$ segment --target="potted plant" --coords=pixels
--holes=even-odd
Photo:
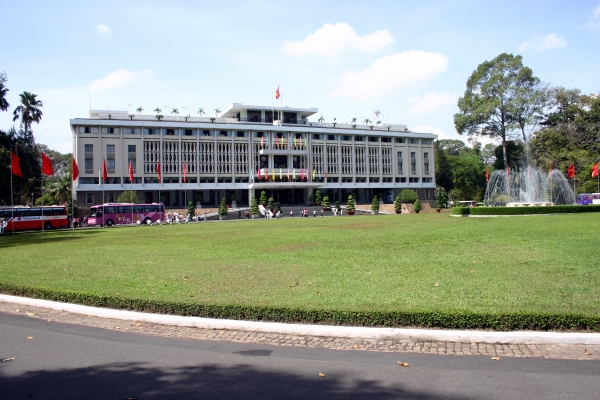
[[[330,201],[328,197],[329,196],[324,196],[322,201],[323,207],[322,211],[329,211],[331,210]]]
[[[321,195],[320,190],[317,189],[315,193],[314,200],[316,205],[319,206],[321,205],[321,201],[322,199]]]
[[[224,196],[221,200],[221,201],[218,208],[218,213],[220,220],[227,219],[228,213],[228,211],[225,197]]]
[[[258,207],[258,203],[255,197],[253,195],[252,198],[250,209],[249,211],[252,216],[253,219],[257,218],[260,216],[260,212]]]
[[[321,124],[324,122],[324,118],[322,114],[318,120]]]
[[[372,201],[371,210],[372,215],[378,214],[379,213],[380,205],[378,195],[374,196]]]
[[[337,118],[334,118],[333,127],[335,128],[337,123],[337,121],[336,123]]]
[[[261,194],[259,201],[259,204],[263,205],[263,207],[267,207],[267,198],[266,191],[262,191]]]
[[[436,211],[440,213],[441,209],[447,207],[448,199],[448,195],[446,191],[443,187],[439,186],[436,186],[435,194],[436,198]]]
[[[350,195],[348,196],[347,207],[347,214],[350,215],[354,215],[355,213],[355,209],[353,197],[354,196]]]
[[[400,194],[399,193],[395,200],[394,205],[395,213],[397,214],[401,214],[402,212],[402,204],[400,196]]]
[[[281,212],[280,202],[276,202],[275,205],[275,212]]]
[[[420,203],[418,197],[414,204],[414,207],[413,208],[416,213],[420,213],[419,212],[421,209]]]

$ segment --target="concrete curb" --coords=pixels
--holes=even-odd
[[[424,341],[458,342],[465,343],[471,342],[496,344],[600,345],[600,333],[543,332],[529,331],[498,332],[494,331],[469,331],[425,329],[354,327],[340,326],[310,325],[216,319],[178,316],[161,314],[153,314],[130,311],[101,308],[0,294],[0,302],[11,303],[26,306],[31,306],[105,318],[133,321],[216,330],[229,330],[297,335],[383,340],[388,339],[401,340]]]

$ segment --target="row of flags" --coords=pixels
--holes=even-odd
[[[573,162],[567,167],[567,177],[570,179],[574,178],[575,174],[575,167]],[[591,177],[593,178],[598,177],[599,173],[599,163],[597,162],[592,166]],[[486,182],[490,181],[489,180],[489,168],[487,165],[485,174]],[[552,179],[552,173],[553,169],[552,164],[550,164],[548,178]],[[509,166],[506,169],[506,175],[510,175],[511,170]]]
[[[257,174],[257,179],[260,180],[264,176],[264,179],[267,180],[269,179],[269,168],[264,168],[265,172],[263,176],[261,173],[262,169],[258,169]],[[305,170],[300,168],[300,176],[301,180],[305,180]],[[271,176],[274,181],[277,175],[275,169],[272,169]],[[279,168],[279,176],[280,180],[283,179],[283,168]],[[313,169],[312,174],[313,181],[317,178],[317,171]],[[296,179],[296,169],[294,168],[291,173],[293,179]],[[254,181],[254,171],[251,169],[250,176],[251,181]],[[286,174],[288,181],[290,178],[290,170],[291,169],[287,168]],[[324,173],[324,177],[327,181],[328,176],[326,170]],[[309,179],[309,174],[307,169],[306,174],[306,178]]]
[[[23,178],[20,164],[20,160],[18,156],[11,150],[11,169],[13,174],[19,177]],[[52,165],[52,160],[42,152],[42,163],[41,168],[44,175],[52,176],[54,172]],[[72,162],[75,162],[74,158]],[[78,169],[77,172],[78,175]]]
[[[284,140],[283,135],[279,138],[274,138],[274,145],[277,145],[280,138],[280,143],[279,143],[282,147],[284,144]],[[303,135],[301,134],[300,133],[299,142],[300,147],[303,147]],[[295,134],[291,134],[293,135],[293,146],[296,147],[297,143],[297,139]],[[261,138],[261,142],[260,143],[261,147],[264,147],[265,142],[265,138],[264,134]],[[289,142],[289,135],[287,135],[285,141],[286,145],[289,149],[290,140]],[[267,148],[269,145],[269,139],[267,136],[266,143]]]

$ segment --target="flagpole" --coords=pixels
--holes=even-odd
[[[13,156],[11,152],[11,214],[12,230],[12,234],[14,237],[14,223],[15,225],[14,216],[14,204],[13,185],[13,177],[12,179],[13,173],[13,162],[12,158]]]
[[[43,232],[45,231],[44,224],[45,226],[44,219],[44,210],[43,208],[44,204],[44,200],[43,195],[44,197],[43,188],[43,172],[42,170],[41,177],[41,184],[42,202],[41,214],[42,218],[42,230]],[[42,158],[42,162],[43,164],[43,160]]]
[[[130,194],[131,212],[131,216],[132,216],[131,221],[132,225],[134,223],[133,214],[133,208],[134,208],[132,200],[133,192],[133,182],[130,178],[130,188],[131,186]],[[130,161],[130,166],[131,164],[131,159]]]

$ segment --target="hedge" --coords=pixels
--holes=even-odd
[[[451,210],[451,215],[455,215],[468,216],[470,212],[470,208],[468,207],[460,207],[456,206],[458,207],[452,207]]]
[[[228,305],[214,305],[198,303],[184,303],[127,298],[45,288],[29,287],[0,283],[0,293],[99,307],[165,314],[239,320],[266,321],[288,323],[317,324],[378,327],[411,327],[461,329],[487,329],[499,331],[522,330],[573,330],[600,331],[600,315],[591,315],[572,313],[517,312],[505,313],[480,313],[468,311],[442,311],[426,310],[408,311],[386,310],[355,311],[349,310],[327,310],[258,306]]]
[[[545,214],[568,213],[579,213],[600,212],[600,205],[588,205],[584,206],[580,205],[557,205],[553,206],[538,206],[516,207],[476,207],[470,208],[469,213],[472,215],[528,215]]]

